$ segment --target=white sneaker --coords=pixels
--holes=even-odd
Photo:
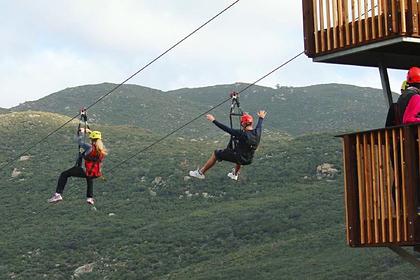
[[[90,197],[88,198],[87,198],[86,202],[91,205],[94,205],[95,203],[94,199]]]
[[[54,193],[51,198],[47,200],[50,203],[57,203],[63,200],[62,196],[60,196],[62,195],[58,193]]]
[[[226,175],[233,180],[238,181],[238,177],[239,173],[237,174],[235,174],[235,169],[232,169],[232,172],[231,172]]]
[[[205,179],[205,175],[200,173],[199,169],[193,171],[189,171],[189,176],[194,177],[200,179]]]

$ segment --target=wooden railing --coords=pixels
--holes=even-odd
[[[396,36],[406,36],[419,37],[419,22],[420,0],[303,0],[305,51],[309,57],[313,57],[330,52],[362,45]]]
[[[420,126],[411,125],[343,135],[343,149],[345,181],[347,232],[347,241],[350,246],[372,246],[411,245],[420,244],[420,222],[416,212],[420,183],[419,179],[420,143],[419,139],[420,131]]]

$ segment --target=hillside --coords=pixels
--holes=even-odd
[[[241,99],[242,109],[253,113],[260,109],[266,109],[269,113],[270,122],[266,125],[269,130],[283,131],[292,135],[299,135],[321,131],[332,132],[367,129],[380,127],[384,125],[387,110],[381,90],[346,85],[332,84],[305,87],[280,87],[276,89],[265,87],[255,86],[242,94]],[[93,122],[117,125],[126,124],[146,128],[159,133],[183,124],[227,98],[229,93],[234,90],[239,91],[247,85],[238,83],[229,85],[222,85],[165,92],[135,85],[125,85],[91,109],[89,113]],[[27,102],[14,108],[15,111],[33,110],[53,112],[70,116],[74,116],[80,108],[92,103],[101,96],[110,90],[116,85],[106,84],[83,86],[66,89],[48,96],[37,101]],[[217,118],[224,122],[228,122],[229,103],[214,111]],[[196,121],[183,132],[193,136],[206,121]],[[212,135],[211,129],[207,134]]]
[[[124,85],[95,106],[88,114],[91,123],[104,123],[116,125],[133,125],[149,129],[158,132],[166,130],[173,126],[177,126],[190,120],[191,116],[197,114],[206,108],[205,105],[200,106],[173,96],[169,96],[162,91],[135,85]],[[92,85],[69,88],[40,99],[36,101],[26,102],[12,109],[15,111],[24,111],[29,110],[50,112],[57,113],[73,117],[81,108],[90,105],[117,85],[106,83],[96,85]]]
[[[278,133],[266,131],[253,165],[243,169],[240,182],[233,182],[225,176],[232,165],[225,163],[218,164],[203,182],[184,177],[188,171],[206,160],[210,152],[225,142],[222,136],[219,143],[204,139],[187,139],[177,135],[141,155],[107,176],[107,180],[95,182],[96,212],[84,203],[85,181],[76,179],[70,181],[61,204],[50,206],[45,201],[53,191],[59,171],[72,166],[76,149],[72,137],[76,122],[30,153],[30,157],[17,162],[2,172],[0,204],[2,228],[0,232],[0,279],[70,279],[77,267],[93,263],[93,271],[82,275],[79,279],[405,279],[414,279],[419,275],[415,268],[400,261],[389,249],[351,249],[345,245],[343,202],[343,184],[341,175],[317,179],[316,166],[329,162],[341,172],[341,142],[329,134],[308,135],[296,138],[290,138]],[[37,111],[0,115],[0,143],[2,160],[17,153],[17,148],[27,143],[29,138],[39,139],[49,128],[60,125],[67,117]],[[110,153],[105,164],[105,172],[157,138],[156,134],[134,127],[105,125],[98,127],[104,134]]]
[[[8,112],[8,109],[0,108],[0,114],[3,114]]]
[[[244,92],[241,97],[242,107],[250,112],[255,112],[261,108],[265,108],[269,113],[270,121],[269,128],[287,132],[293,135],[300,135],[309,133],[359,130],[383,127],[387,111],[382,91],[377,89],[356,87],[356,86],[337,84],[326,84],[303,87],[280,87],[276,89],[265,87],[255,86]],[[209,87],[194,89],[185,89],[169,92],[169,94],[179,96],[198,103],[214,104],[226,96],[225,92],[233,90],[238,91],[246,86],[243,84]]]

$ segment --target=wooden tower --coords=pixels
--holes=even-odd
[[[415,246],[420,244],[420,219],[416,210],[419,205],[420,183],[420,124],[385,128],[342,135],[343,141],[343,151],[345,190],[347,242],[352,247],[387,246],[394,249],[403,246]],[[419,24],[420,0],[303,0],[303,9],[305,54],[316,62],[332,63],[374,67],[379,69],[385,97],[389,105],[393,102],[388,77],[387,68],[408,70],[411,66],[420,66],[420,43]]]

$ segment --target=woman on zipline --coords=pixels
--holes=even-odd
[[[219,149],[214,152],[202,168],[189,172],[189,176],[201,179],[205,179],[205,173],[215,165],[216,161],[228,161],[236,164],[235,168],[227,176],[232,179],[237,181],[241,166],[251,164],[255,151],[259,144],[262,131],[262,122],[266,115],[266,111],[259,111],[258,114],[259,120],[254,130],[253,125],[253,117],[250,115],[245,113],[241,116],[240,123],[242,129],[232,129],[217,121],[213,115],[209,114],[206,116],[208,120],[214,123],[218,127],[232,136],[231,141],[232,141],[227,148],[223,150]]]
[[[80,148],[84,151],[79,153],[79,157],[75,166],[61,173],[61,174],[58,180],[56,191],[48,201],[50,203],[57,203],[63,200],[62,195],[68,178],[73,177],[86,178],[87,186],[87,203],[93,206],[95,202],[93,198],[93,179],[97,178],[102,176],[101,169],[101,164],[104,158],[107,154],[107,151],[102,141],[101,131],[92,131],[87,128],[80,128],[79,131],[77,140]],[[86,133],[88,133],[91,143],[84,143],[83,140]],[[84,159],[84,168],[81,166]]]

